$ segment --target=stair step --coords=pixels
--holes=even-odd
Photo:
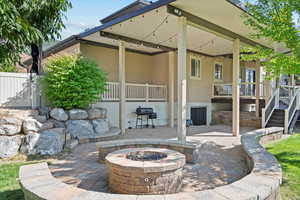
[[[270,124],[277,124],[284,125],[284,120],[271,120],[267,123]]]
[[[276,119],[283,120],[285,117],[281,115],[272,115],[270,119]]]
[[[284,124],[268,124],[267,127],[284,127]]]

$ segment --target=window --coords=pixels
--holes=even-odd
[[[201,77],[201,62],[200,58],[195,57],[191,57],[191,78],[193,78],[200,79]]]
[[[223,79],[223,64],[221,63],[215,63],[214,68],[214,79],[218,81],[224,80]]]

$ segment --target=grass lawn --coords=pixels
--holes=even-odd
[[[267,150],[273,154],[277,158],[281,165],[283,169],[284,174],[283,175],[283,183],[281,187],[282,200],[300,200],[300,134],[289,137],[288,139],[268,145]]]
[[[19,171],[19,167],[26,164],[32,164],[37,162],[27,162],[23,161],[25,162],[16,162],[5,164],[0,164],[0,200],[24,200],[23,193],[20,188],[19,184],[17,180]]]

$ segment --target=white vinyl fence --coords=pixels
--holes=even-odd
[[[0,107],[9,108],[35,108],[39,107],[41,103],[43,104],[47,102],[42,101],[41,95],[41,91],[38,86],[39,86],[38,81],[39,77],[35,75],[31,75],[27,73],[8,73],[0,72]],[[129,101],[143,102],[156,101],[160,101],[164,102],[167,101],[167,85],[138,84],[134,83],[126,83],[126,100]],[[102,96],[102,102],[111,101],[119,101],[119,97],[120,89],[118,82],[107,82],[107,90]]]
[[[34,73],[31,78],[29,73],[12,73],[0,72],[0,107],[9,108],[35,108],[39,106],[40,98],[40,94],[37,82],[38,77]]]

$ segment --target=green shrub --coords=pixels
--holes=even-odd
[[[100,95],[105,92],[106,80],[106,73],[102,71],[100,67],[95,62],[81,56],[62,56],[49,60],[46,66],[46,73],[42,80],[43,89],[48,100],[53,106],[67,109],[78,108],[86,108],[91,104],[96,102],[100,99]]]

